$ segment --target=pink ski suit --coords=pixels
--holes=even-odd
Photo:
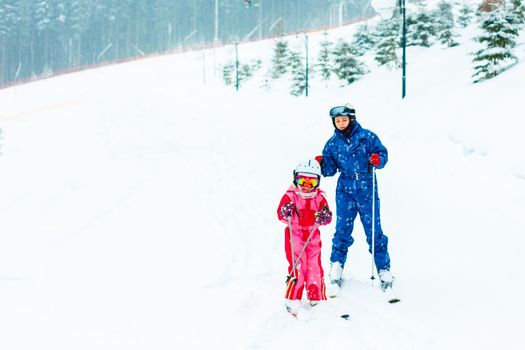
[[[279,220],[288,225],[288,219],[282,215],[281,209],[286,203],[293,202],[298,210],[293,212],[291,217],[294,261],[296,265],[295,277],[297,278],[295,284],[292,278],[288,280],[286,288],[285,298],[292,300],[301,300],[304,287],[306,283],[307,296],[308,300],[314,301],[321,300],[326,300],[326,288],[324,282],[324,273],[321,264],[321,244],[320,231],[316,229],[299,261],[297,261],[298,256],[315,224],[315,218],[314,213],[328,206],[323,190],[318,189],[307,193],[292,185],[282,198],[277,211]],[[289,228],[285,228],[285,247],[286,257],[289,264],[288,273],[290,274],[292,270],[292,253]],[[330,220],[323,224],[328,224],[331,220]]]

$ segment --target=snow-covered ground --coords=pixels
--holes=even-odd
[[[341,89],[338,82],[312,84],[309,98],[288,96],[288,82],[277,83],[270,92],[260,88],[267,67],[237,93],[224,85],[216,68],[233,58],[233,47],[161,57],[58,77],[0,91],[0,348],[8,350],[51,349],[291,349],[520,349],[525,309],[523,271],[525,211],[525,149],[523,109],[525,63],[520,63],[494,80],[475,85],[471,83],[474,26],[462,32],[461,47],[408,48],[407,99],[400,100],[400,72],[375,67],[367,56],[372,72],[350,86]],[[392,267],[403,302],[392,305],[385,303],[378,288],[370,285],[370,260],[361,226],[357,224],[344,276],[349,280],[340,297],[317,307],[310,323],[298,322],[283,310],[285,267],[283,225],[276,220],[275,209],[290,180],[295,163],[318,154],[334,130],[327,114],[330,107],[348,102],[355,105],[359,123],[377,133],[389,150],[389,165],[378,173],[383,229],[390,239]],[[240,58],[269,60],[273,41],[239,45]],[[334,224],[323,229],[323,266],[327,269]],[[334,210],[336,178],[321,180]],[[353,33],[354,26],[331,31],[331,40]],[[309,35],[313,53],[323,35],[318,33]],[[525,60],[524,36],[515,53]],[[302,38],[291,37],[291,46],[302,47]],[[351,314],[348,322],[338,317],[343,313]]]

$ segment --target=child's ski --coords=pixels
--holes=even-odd
[[[317,319],[332,319],[335,317],[339,319],[347,321],[351,320],[350,314],[346,313],[341,314],[340,310],[334,309],[334,305],[328,305],[323,305],[317,306],[311,307],[313,306],[305,305],[301,306],[298,310],[290,311],[292,310],[287,310],[289,314],[299,321],[306,322]],[[331,301],[326,301],[329,303]]]

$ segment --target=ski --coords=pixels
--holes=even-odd
[[[307,304],[302,306],[298,309],[293,311],[287,307],[287,312],[295,319],[302,322],[308,322],[312,320],[319,319],[332,319],[334,318],[346,321],[352,320],[349,313],[341,313],[341,310],[336,306],[330,303],[330,301],[325,301],[326,304],[321,305],[311,306]]]
[[[393,304],[397,303],[401,301],[401,299],[395,291],[392,284],[380,284],[380,289],[384,294],[386,300],[389,304]],[[342,280],[340,283],[329,283],[327,290],[327,296],[330,300],[338,297],[341,291],[343,282]]]
[[[391,284],[387,286],[380,286],[382,291],[384,294],[388,303],[393,304],[400,302],[401,300],[397,294],[394,290],[392,285]]]
[[[401,300],[400,298],[396,296],[392,296],[387,298],[387,302],[390,304],[394,304],[400,302]]]

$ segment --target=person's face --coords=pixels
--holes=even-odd
[[[335,125],[337,129],[341,131],[348,127],[350,120],[348,116],[339,116],[335,117]]]

